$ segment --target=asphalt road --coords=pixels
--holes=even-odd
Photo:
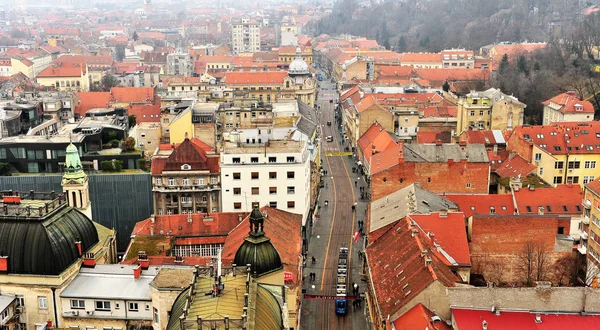
[[[352,167],[355,166],[355,158],[340,154],[346,147],[334,116],[334,109],[338,96],[333,84],[328,81],[322,81],[317,102],[320,107],[318,114],[322,140],[322,155],[323,163],[325,187],[321,190],[319,202],[320,207],[319,218],[315,219],[308,251],[307,265],[304,271],[306,278],[303,287],[307,294],[336,296],[336,279],[339,248],[343,246],[350,248],[349,259],[349,276],[348,295],[352,295],[351,284],[356,283],[360,285],[359,292],[365,292],[365,284],[359,280],[360,263],[357,252],[362,249],[362,237],[357,243],[353,243],[353,232],[358,229],[357,220],[364,220],[365,202],[359,200],[359,187],[365,186],[364,180],[352,172]],[[344,316],[335,315],[335,300],[304,300],[302,306],[301,329],[366,329],[367,325],[364,313],[365,302],[362,303],[362,308],[353,308],[352,301],[348,301],[348,313]],[[316,273],[316,281],[309,281],[309,273]],[[333,142],[326,142],[326,136],[332,136]],[[312,265],[313,255],[317,261]],[[356,202],[356,211],[351,209]],[[326,125],[329,120],[332,126]]]

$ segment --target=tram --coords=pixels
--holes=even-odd
[[[345,315],[347,312],[347,300],[346,300],[348,284],[348,255],[349,249],[346,247],[340,247],[338,261],[337,273],[336,292],[335,308],[336,314],[341,315]]]

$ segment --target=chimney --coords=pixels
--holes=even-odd
[[[138,264],[144,269],[148,269],[149,267],[149,260],[147,254],[146,255],[145,251],[139,251],[138,254]]]
[[[8,272],[8,256],[0,256],[0,272]]]
[[[497,156],[498,150],[498,146],[496,143],[493,147],[493,155],[496,156]]]
[[[89,268],[94,268],[96,265],[96,261],[95,257],[93,253],[85,253],[83,256],[83,266]]]
[[[425,267],[429,267],[431,265],[432,261],[433,260],[429,257],[426,257],[425,260]]]
[[[459,146],[462,146],[463,147],[467,145],[467,142],[465,141],[459,141]]]
[[[81,241],[77,241],[75,242],[78,252],[78,256],[81,257],[83,253],[82,250],[82,243]]]
[[[447,218],[448,214],[448,210],[443,209],[445,210],[440,210],[439,213],[439,217],[442,218]]]
[[[538,215],[544,215],[544,208],[543,206],[539,206],[538,209]]]
[[[482,323],[482,330],[488,330],[488,325],[487,321],[483,320]]]
[[[536,314],[535,321],[537,323],[542,323],[541,314]]]
[[[133,270],[134,279],[139,279],[139,276],[140,278],[142,272],[142,268],[141,265],[137,265]]]

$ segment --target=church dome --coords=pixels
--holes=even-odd
[[[265,236],[263,231],[264,217],[258,207],[255,207],[250,215],[250,230],[249,235],[242,244],[237,251],[234,259],[234,263],[241,266],[251,264],[251,273],[256,276],[260,276],[268,273],[282,269],[282,262],[279,254],[269,239]]]
[[[290,63],[288,73],[291,75],[306,75],[310,74],[309,67],[307,63],[302,59],[301,55],[301,51],[299,47],[296,50],[296,58]]]

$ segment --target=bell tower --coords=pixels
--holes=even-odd
[[[68,201],[70,207],[76,208],[87,216],[92,219],[91,203],[89,197],[88,177],[84,172],[77,147],[71,143],[66,149],[65,171],[64,172],[61,184]]]

